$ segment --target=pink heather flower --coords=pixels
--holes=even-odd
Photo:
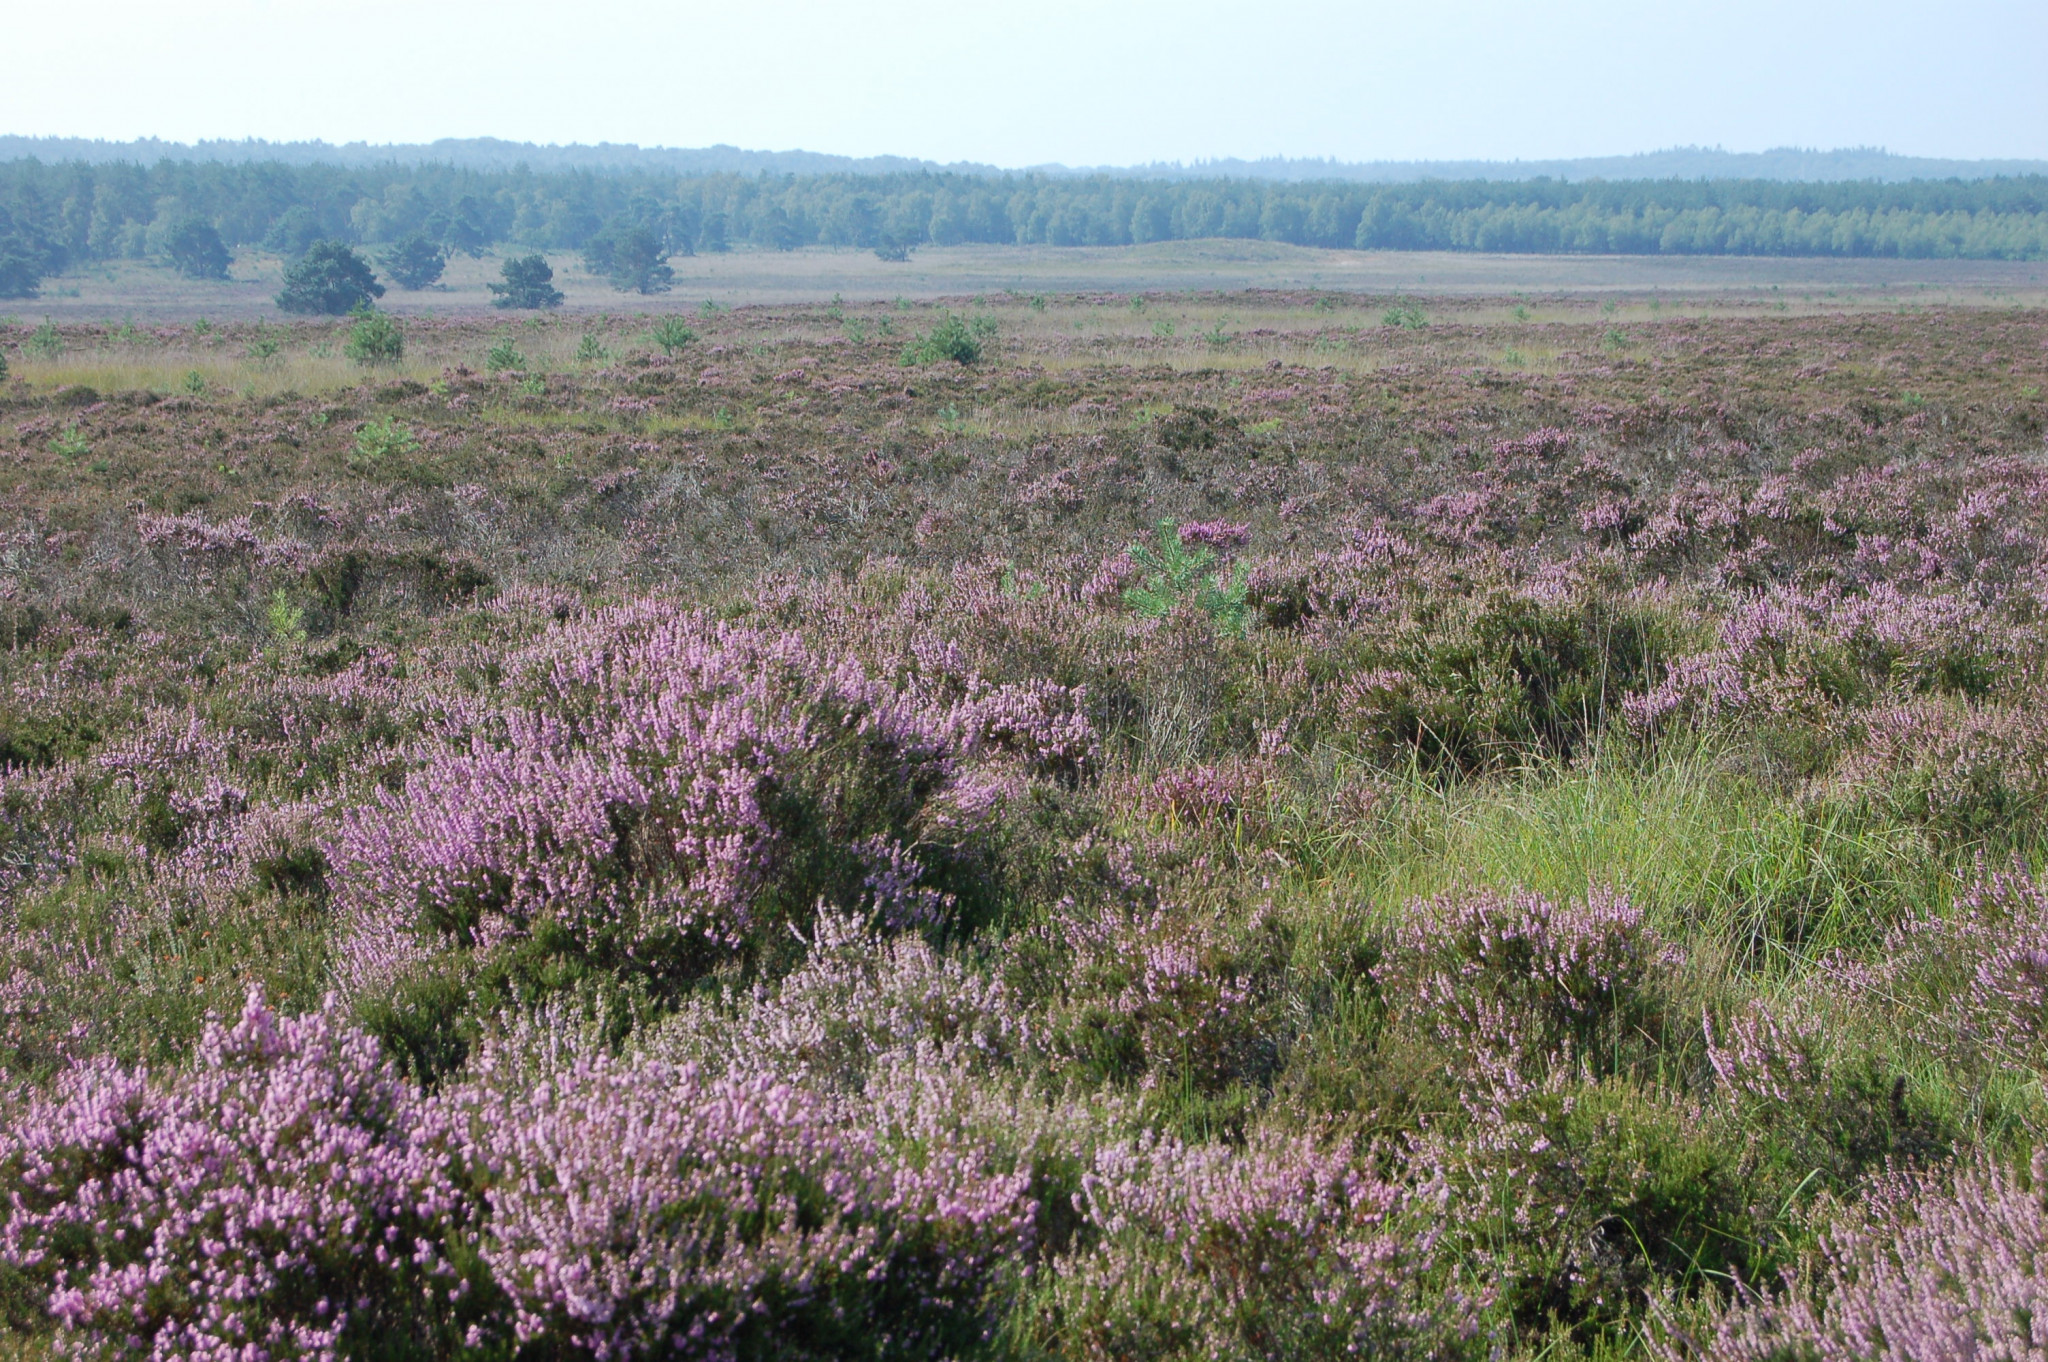
[[[0,1185],[7,1195],[0,1259],[47,1287],[47,1310],[78,1351],[149,1358],[331,1359],[356,1337],[358,1323],[387,1333],[405,1328],[390,1305],[455,1278],[445,1256],[447,1237],[460,1212],[448,1155],[413,1092],[380,1060],[374,1040],[342,1023],[333,1007],[303,1018],[278,1018],[254,991],[236,1022],[208,1024],[190,1072],[158,1076],[98,1062],[71,1072],[0,1139]]]
[[[1249,542],[1252,528],[1247,524],[1217,520],[1215,521],[1182,523],[1176,531],[1182,545],[1191,548],[1202,546],[1220,550],[1239,547]]]
[[[656,1356],[724,1359],[787,1335],[825,1342],[882,1327],[974,1338],[988,1327],[989,1275],[1029,1234],[1028,1175],[992,1173],[971,1148],[951,1144],[916,1152],[881,1139],[876,1122],[772,1076],[708,1076],[695,1066],[588,1056],[535,1073],[486,1051],[475,1077],[447,1099],[469,1132],[469,1154],[488,1175],[485,1258],[513,1305],[515,1337],[523,1344],[565,1346],[599,1359]]]
[[[353,990],[371,987],[445,944],[488,950],[551,919],[588,946],[606,944],[657,962],[688,940],[733,952],[783,920],[808,917],[820,898],[898,929],[939,923],[953,910],[955,888],[976,876],[996,804],[1014,780],[1075,776],[1093,760],[1096,740],[1074,690],[1042,682],[994,686],[978,676],[886,679],[789,636],[734,626],[653,602],[557,629],[509,662],[506,702],[464,717],[399,791],[346,815],[328,858],[339,867],[348,934],[341,974]]]
[[[2042,1323],[2048,1314],[2048,1216],[2043,1193],[2048,1184],[2048,1153],[2037,1152],[2024,1172],[1982,1155],[1951,1173],[1901,1174],[1881,1182],[1852,1221],[1829,1236],[1811,1280],[1789,1279],[1780,1293],[1741,1292],[1732,1308],[1714,1313],[1702,1338],[1681,1327],[1669,1327],[1655,1349],[1663,1362],[1763,1362],[1795,1356],[1830,1362],[1944,1362],[1954,1359],[2039,1357]]]
[[[1075,1203],[1101,1236],[1092,1249],[1054,1262],[1051,1300],[1060,1322],[1086,1355],[1118,1355],[1131,1323],[1163,1331],[1153,1345],[1174,1355],[1218,1357],[1247,1355],[1429,1357],[1443,1341],[1469,1331],[1471,1303],[1427,1284],[1437,1260],[1444,1191],[1437,1183],[1414,1189],[1361,1172],[1346,1151],[1324,1149],[1308,1138],[1256,1130],[1244,1147],[1190,1144],[1149,1134],[1098,1152]]]

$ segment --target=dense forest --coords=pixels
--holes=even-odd
[[[1193,238],[1251,238],[1322,247],[1522,252],[1884,256],[2032,259],[2048,254],[2048,176],[1905,182],[1650,181],[1429,181],[1402,185],[1226,179],[1163,181],[1132,178],[953,174],[674,175],[474,170],[432,165],[371,168],[273,163],[46,164],[28,159],[0,163],[0,272],[19,281],[93,260],[161,256],[176,232],[204,223],[231,249],[261,248],[293,256],[321,238],[376,245],[423,235],[451,249],[478,252],[498,244],[576,251],[621,221],[652,229],[672,253],[820,245],[899,248],[974,242],[1112,246]]]

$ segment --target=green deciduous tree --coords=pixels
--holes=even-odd
[[[164,252],[170,263],[180,274],[193,279],[222,280],[227,279],[230,254],[219,232],[212,224],[196,218],[187,218],[174,225],[164,239]]]
[[[345,243],[329,240],[313,243],[302,259],[286,271],[283,288],[276,301],[283,311],[306,314],[342,315],[368,306],[386,290],[376,279],[368,263]]]
[[[487,286],[496,296],[492,306],[509,309],[537,309],[558,307],[563,301],[563,294],[552,286],[553,272],[543,255],[535,254],[509,259],[504,263],[502,271],[504,282]]]
[[[303,204],[290,206],[272,223],[262,240],[263,247],[294,260],[301,258],[316,244],[328,236],[316,214]]]
[[[617,291],[647,294],[666,292],[673,285],[674,273],[665,260],[669,253],[661,237],[647,225],[617,218],[587,244],[584,251],[586,266],[594,273],[603,274]]]

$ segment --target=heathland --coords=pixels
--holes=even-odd
[[[1111,247],[1215,239],[1251,240],[1332,250],[1422,250],[1588,255],[1813,257],[2038,260],[2048,253],[2048,177],[1883,181],[1663,180],[1361,182],[942,173],[760,175],[462,169],[445,165],[354,166],[160,161],[153,165],[0,161],[0,296],[27,293],[37,277],[115,260],[167,259],[195,277],[221,277],[230,254],[263,247],[296,258],[318,239],[472,254],[493,246],[582,254],[608,263],[630,237],[661,257],[716,254],[739,245],[779,252],[818,245],[874,249],[896,258],[924,245]]]
[[[1816,282],[1722,294],[1283,290],[1189,294],[1032,289],[942,299],[280,322],[243,314],[9,323],[0,344],[0,1294],[10,1356],[288,1358],[1716,1358],[2022,1355],[2044,1302],[2048,900],[2039,883],[2048,803],[2048,325],[2016,275],[1928,290],[1866,275],[1852,298]]]

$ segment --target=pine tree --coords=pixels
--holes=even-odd
[[[428,288],[441,278],[447,259],[442,249],[424,235],[414,234],[397,243],[383,256],[382,263],[387,274],[402,288],[412,292]]]
[[[493,306],[508,309],[540,309],[557,307],[564,301],[564,294],[552,287],[553,271],[542,255],[536,253],[507,260],[502,269],[504,283],[487,285],[493,293],[499,295],[493,302]]]
[[[313,314],[342,315],[369,305],[386,291],[376,279],[368,263],[345,243],[329,240],[314,243],[301,260],[286,271],[283,290],[277,297],[278,307],[287,312]]]

